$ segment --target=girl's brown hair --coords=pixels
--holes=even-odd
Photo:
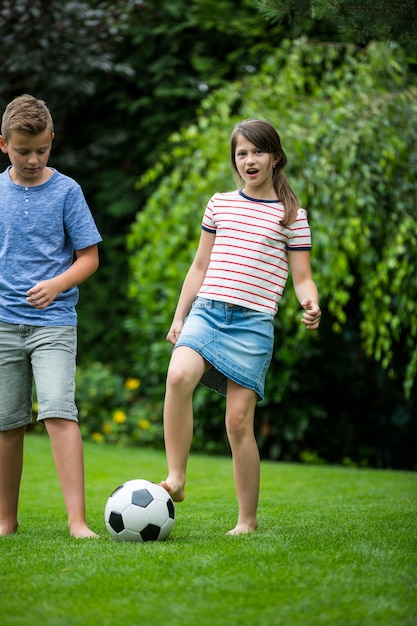
[[[265,152],[271,154],[278,160],[273,170],[273,185],[278,198],[284,205],[285,212],[280,224],[287,227],[295,221],[299,207],[299,203],[296,196],[291,187],[283,170],[287,162],[286,156],[281,144],[280,138],[277,132],[273,126],[267,122],[256,119],[246,119],[236,124],[232,132],[230,142],[231,156],[231,160],[237,184],[242,182],[237,169],[235,154],[237,139],[239,135],[243,136],[259,149]]]

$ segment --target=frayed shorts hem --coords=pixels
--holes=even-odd
[[[11,430],[29,426],[35,423],[31,417],[27,419],[22,419],[16,422],[8,422],[10,423],[0,425],[0,432],[5,432]],[[38,416],[36,420],[37,423],[42,423],[48,419],[61,419],[69,421],[73,421],[79,424],[79,420],[77,416],[65,414],[65,415],[53,414],[55,415],[48,415]]]
[[[21,420],[17,422],[0,425],[0,432],[5,432],[11,430],[17,429],[23,427],[29,426],[32,422],[31,418],[28,420]]]
[[[54,418],[59,419],[63,419],[69,421],[79,422],[78,417],[77,415],[69,414],[65,414],[57,412],[53,414],[46,414],[38,415],[37,420],[37,422],[42,422],[48,419],[52,419]]]

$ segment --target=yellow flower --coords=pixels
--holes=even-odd
[[[113,421],[117,424],[123,424],[126,420],[127,417],[125,412],[124,411],[119,409],[119,410],[114,411],[113,416]]]
[[[138,379],[136,378],[128,378],[125,382],[125,388],[128,390],[134,390],[138,389],[141,383],[142,382]]]
[[[148,429],[152,426],[151,425],[149,421],[145,419],[140,419],[138,423],[139,428],[144,429]]]
[[[99,443],[103,441],[103,436],[102,434],[98,432],[94,432],[92,435],[92,439],[96,442]]]
[[[110,434],[112,431],[112,426],[110,422],[105,422],[102,427],[102,430],[104,434]]]

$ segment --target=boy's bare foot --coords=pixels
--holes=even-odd
[[[180,502],[184,500],[185,496],[184,490],[184,486],[183,485],[177,486],[172,487],[168,480],[166,481],[161,481],[160,485],[169,493],[171,497],[174,502]]]
[[[5,536],[16,533],[18,528],[18,524],[16,523],[14,524],[1,524],[0,527],[0,536]]]
[[[237,526],[233,529],[227,532],[227,535],[236,535],[247,534],[253,532],[257,530],[258,525],[252,526],[248,524],[237,524]]]
[[[71,537],[82,539],[85,538],[97,538],[100,536],[95,533],[84,524],[74,524],[69,527]]]

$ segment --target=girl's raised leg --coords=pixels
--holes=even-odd
[[[168,468],[168,477],[160,483],[170,494],[174,501],[182,501],[185,495],[184,490],[188,457],[192,440],[193,430],[193,410],[192,403],[194,391],[207,366],[203,358],[194,350],[184,346],[174,349],[168,369],[164,407],[164,430],[165,446]]]

